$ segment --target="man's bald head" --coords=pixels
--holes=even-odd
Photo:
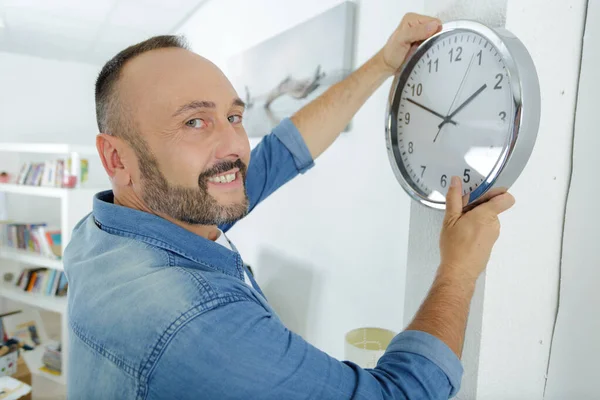
[[[135,208],[146,210],[187,224],[202,225],[216,225],[237,220],[247,213],[248,201],[245,191],[245,174],[250,156],[249,142],[242,123],[244,104],[227,78],[216,65],[190,50],[182,37],[172,36],[157,36],[123,50],[104,65],[96,83],[96,104],[99,133],[97,143],[106,170],[113,179],[113,189],[116,200],[131,204]]]
[[[126,63],[136,57],[144,53],[154,50],[170,48],[177,48],[190,50],[184,38],[180,36],[168,35],[161,36],[156,36],[131,46],[121,51],[104,65],[96,81],[95,90],[96,113],[99,131],[123,138],[130,142],[135,139],[132,134],[133,127],[123,114],[123,104],[119,104],[119,97],[117,89],[117,84],[122,74],[123,69]]]

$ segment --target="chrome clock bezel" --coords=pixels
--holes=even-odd
[[[511,86],[511,96],[513,100],[512,129],[508,140],[492,172],[484,180],[468,197],[465,202],[466,207],[476,205],[496,193],[508,190],[514,183],[525,167],[531,155],[538,133],[541,110],[541,100],[538,76],[532,59],[522,42],[506,29],[500,28],[493,29],[475,21],[459,20],[443,24],[442,30],[421,44],[410,58],[406,60],[399,74],[395,77],[390,90],[386,113],[385,129],[387,153],[392,168],[397,180],[410,197],[419,203],[435,209],[445,209],[445,202],[435,202],[423,195],[413,182],[403,164],[397,136],[399,104],[403,89],[413,69],[428,50],[449,33],[466,32],[474,32],[487,40],[501,56],[505,65]]]

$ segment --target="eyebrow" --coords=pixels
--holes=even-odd
[[[205,108],[209,108],[213,109],[216,108],[216,104],[211,101],[199,101],[195,100],[184,105],[177,109],[177,111],[172,116],[175,117],[182,114],[186,112],[200,109]],[[246,104],[239,98],[235,98],[232,103],[233,106],[239,106],[245,108]]]

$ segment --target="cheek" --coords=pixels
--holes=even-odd
[[[206,164],[203,159],[202,155],[197,152],[191,151],[191,149],[183,150],[169,158],[164,164],[163,173],[169,183],[187,187],[196,187],[198,183],[198,177],[206,168]]]

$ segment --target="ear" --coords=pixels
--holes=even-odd
[[[97,134],[96,143],[97,150],[103,165],[113,184],[119,186],[128,186],[131,182],[131,172],[130,170],[123,161],[127,148],[126,144],[120,138],[104,133]]]

